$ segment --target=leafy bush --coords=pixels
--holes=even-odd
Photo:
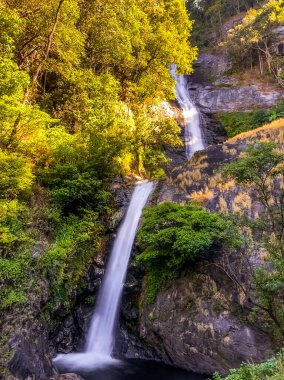
[[[74,291],[78,288],[84,269],[90,259],[97,252],[99,245],[102,231],[102,227],[100,223],[97,219],[97,214],[89,212],[83,217],[79,217],[71,216],[62,220],[59,231],[57,231],[56,240],[50,250],[42,257],[41,264],[42,269],[51,284],[51,300],[55,303],[59,300],[68,307],[67,303]]]
[[[284,351],[282,351],[277,357],[270,359],[263,363],[259,364],[243,364],[240,369],[235,369],[231,370],[229,375],[224,378],[217,374],[216,373],[213,377],[214,380],[276,380],[282,380],[284,377]]]
[[[14,252],[16,247],[20,248],[22,243],[29,241],[31,239],[28,235],[25,230],[25,225],[27,217],[27,211],[26,207],[17,200],[13,200],[9,201],[0,199],[0,255],[10,255]]]
[[[222,216],[207,211],[198,205],[193,203],[183,206],[173,203],[168,202],[146,209],[143,216],[143,220],[141,229],[138,235],[139,244],[143,252],[137,258],[138,262],[145,264],[148,272],[148,296],[149,300],[153,300],[165,279],[183,269],[188,265],[194,263],[198,257],[209,252],[212,247],[220,245],[226,234],[226,227],[227,223]]]
[[[27,295],[29,291],[33,286],[34,279],[32,276],[32,265],[34,265],[30,256],[25,250],[23,253],[18,253],[13,255],[13,257],[6,258],[0,257],[0,309],[7,308],[15,304],[22,304],[26,303],[28,299]]]
[[[16,154],[8,154],[0,150],[0,198],[9,199],[13,199],[20,195],[24,192],[30,190],[33,180],[33,175],[31,169],[31,165],[27,163],[24,158]]]
[[[44,184],[50,188],[52,197],[55,202],[61,206],[64,212],[75,212],[81,208],[90,208],[94,210],[101,210],[107,203],[111,194],[103,189],[103,182],[95,177],[95,173],[82,170],[73,164],[67,164],[65,165],[56,165],[48,171],[44,173]]]
[[[264,110],[264,109],[254,111],[250,112],[234,112],[222,113],[217,116],[217,118],[227,133],[228,137],[232,137],[240,133],[255,129],[261,126],[266,123],[270,122],[279,118],[284,117],[284,103],[280,102],[278,105],[271,109]]]

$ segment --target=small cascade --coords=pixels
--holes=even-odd
[[[114,244],[104,277],[102,286],[99,293],[98,299],[87,337],[86,349],[84,353],[76,353],[65,355],[59,355],[54,359],[54,363],[60,370],[65,369],[73,370],[83,368],[92,368],[101,367],[115,363],[117,364],[117,360],[112,359],[111,355],[114,347],[115,339],[115,332],[116,324],[120,307],[120,303],[129,260],[132,248],[135,238],[141,214],[154,187],[153,182],[141,182],[136,185],[125,217],[116,237]]]
[[[205,146],[200,125],[200,114],[198,110],[190,98],[187,81],[185,76],[176,74],[177,66],[173,64],[170,69],[171,74],[174,79],[176,79],[176,88],[175,86],[177,100],[179,104],[183,111],[183,114],[185,126],[185,146],[187,159],[190,159],[195,152],[205,149]]]

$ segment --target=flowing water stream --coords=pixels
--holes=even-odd
[[[157,362],[133,360],[121,361],[111,357],[115,341],[115,332],[123,287],[126,275],[128,263],[142,212],[154,187],[153,182],[141,182],[136,185],[127,212],[116,237],[99,294],[98,299],[87,337],[85,352],[56,356],[54,363],[61,373],[74,372],[81,375],[85,380],[143,380],[147,378],[147,380],[204,380],[204,376],[169,367]],[[171,74],[177,80],[176,89],[177,99],[182,109],[185,122],[185,145],[186,153],[188,160],[196,151],[204,149],[204,145],[200,125],[200,114],[190,99],[185,76],[176,75],[176,66],[172,65]]]

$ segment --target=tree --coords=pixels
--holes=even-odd
[[[149,177],[156,177],[164,173],[160,167],[166,163],[165,149],[168,145],[175,146],[179,144],[179,129],[175,121],[169,117],[163,104],[174,97],[174,81],[169,74],[169,64],[177,63],[181,71],[190,73],[197,51],[188,41],[192,26],[183,0],[109,0],[0,0],[0,160],[2,164],[0,171],[0,251],[4,260],[0,259],[0,299],[4,309],[26,302],[37,275],[50,282],[55,305],[63,294],[67,305],[83,274],[101,242],[102,226],[113,206],[110,191],[112,178],[119,174],[139,174]],[[49,235],[51,250],[34,253],[33,244],[37,244],[45,233]]]
[[[67,77],[73,74],[72,71],[79,65],[83,52],[84,38],[76,26],[76,23],[80,15],[80,10],[77,0],[61,0],[43,1],[27,0],[23,1],[15,0],[8,1],[4,0],[8,9],[19,16],[21,23],[21,31],[15,41],[15,54],[18,65],[30,74],[31,78],[30,87],[26,93],[25,102],[33,102],[37,92],[44,91],[48,74],[53,73]]]
[[[143,215],[142,225],[138,235],[138,242],[142,252],[137,258],[138,262],[145,264],[148,275],[148,294],[150,301],[154,300],[159,289],[166,280],[195,263],[197,259],[212,253],[212,249],[220,248],[226,239],[226,233],[228,225],[227,221],[219,215],[207,211],[197,204],[192,203],[184,206],[168,202],[166,202],[157,206],[146,209]]]
[[[232,57],[238,65],[252,66],[258,62],[260,73],[263,74],[266,66],[267,70],[271,73],[280,85],[284,87],[284,81],[282,71],[282,66],[283,62],[275,56],[273,49],[273,44],[276,39],[275,28],[284,23],[284,4],[283,0],[268,0],[259,10],[255,9],[249,10],[241,23],[231,30],[227,39],[226,44]]]
[[[279,188],[279,181],[283,183],[284,167],[284,153],[277,151],[277,145],[272,142],[261,142],[254,145],[249,146],[245,152],[245,156],[223,168],[223,172],[226,176],[234,179],[237,184],[251,187],[256,193],[257,197],[263,206],[269,222],[267,232],[272,233],[279,245],[280,253],[284,257],[283,243],[284,237],[284,193],[283,189]]]
[[[283,188],[284,176],[284,153],[274,142],[260,142],[250,146],[245,151],[244,156],[229,164],[224,166],[222,170],[223,174],[228,178],[234,179],[236,183],[250,189],[261,203],[263,207],[260,219],[254,222],[248,221],[239,221],[240,225],[244,225],[245,228],[249,227],[257,237],[263,236],[259,246],[265,248],[268,254],[270,265],[266,265],[256,268],[251,264],[250,256],[245,252],[243,263],[238,263],[238,268],[234,271],[232,264],[224,263],[225,271],[229,276],[246,295],[251,305],[266,313],[275,324],[280,333],[284,336],[284,318],[283,309],[284,279],[283,275],[284,263],[284,192]],[[245,277],[250,277],[254,280],[246,286],[242,283],[241,277],[245,274]],[[251,293],[256,292],[258,296],[259,300],[253,300]],[[248,275],[248,269],[251,271]]]

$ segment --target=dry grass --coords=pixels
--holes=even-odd
[[[240,191],[233,200],[232,207],[233,212],[241,214],[248,211],[249,210],[251,210],[252,202],[251,198],[247,192],[244,192]]]
[[[219,199],[219,204],[220,212],[227,214],[228,212],[228,206],[226,201],[222,195]]]
[[[258,218],[259,210],[256,201],[252,199],[248,191],[237,187],[233,180],[226,181],[218,169],[223,162],[229,162],[228,158],[233,159],[243,156],[245,147],[251,143],[259,141],[273,141],[284,145],[284,118],[274,121],[257,129],[242,133],[230,139],[221,146],[216,146],[210,156],[212,160],[223,156],[218,153],[221,148],[227,156],[216,165],[214,161],[210,162],[207,151],[200,152],[195,155],[184,168],[180,169],[174,182],[181,190],[187,194],[187,198],[196,200],[203,206],[217,207],[215,211],[225,213],[232,212],[253,214],[254,218]],[[212,167],[215,172],[212,173]]]
[[[249,141],[254,140],[266,140],[278,142],[283,143],[284,139],[284,118],[279,118],[281,119],[276,120],[271,123],[250,131],[244,132],[228,140],[226,144],[231,144],[239,142],[241,140],[248,139]]]
[[[229,191],[233,188],[235,187],[235,181],[233,180],[229,180],[228,182],[222,183],[222,182],[217,185],[219,190],[223,192],[225,192]]]
[[[209,200],[213,199],[214,195],[214,192],[208,188],[204,189],[206,190],[196,191],[190,194],[190,198],[198,202],[203,206],[205,206],[205,205]]]

